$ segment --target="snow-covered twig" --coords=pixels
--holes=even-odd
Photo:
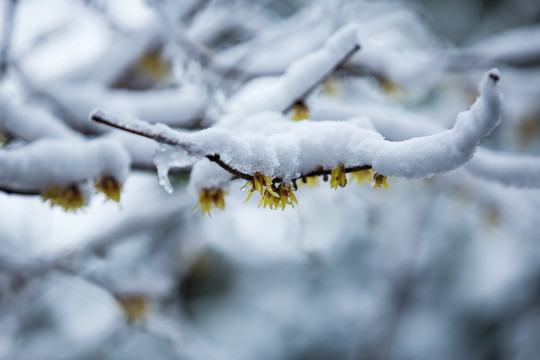
[[[305,99],[319,83],[323,81],[336,69],[350,58],[354,53],[360,49],[357,25],[351,24],[343,27],[330,37],[327,40],[322,48],[306,55],[291,64],[275,85],[261,91],[243,99],[231,112],[228,116],[229,119],[240,118],[263,111],[273,111],[286,112],[295,104]]]

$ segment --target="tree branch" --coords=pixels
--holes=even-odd
[[[32,196],[41,195],[41,191],[37,190],[22,190],[6,187],[8,186],[1,186],[0,184],[0,192],[3,192],[7,194],[12,194],[28,196]]]
[[[162,132],[157,131],[153,132],[146,128],[132,124],[126,123],[112,116],[110,116],[101,110],[97,110],[90,115],[90,119],[103,124],[138,135],[155,140],[160,143],[172,146],[180,147],[189,153],[191,149],[186,144],[182,144],[176,139],[169,137]],[[228,172],[236,178],[241,178],[247,180],[253,180],[253,174],[249,174],[236,169],[222,160],[219,154],[214,153],[210,154],[201,155],[215,163]],[[331,174],[332,169],[326,169],[320,168],[318,169],[301,175],[291,180],[295,181],[304,177],[327,175]],[[371,169],[371,165],[364,165],[354,166],[345,168],[345,173]],[[281,178],[274,178],[272,182],[282,182]]]

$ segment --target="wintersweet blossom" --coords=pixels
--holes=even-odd
[[[122,189],[122,184],[116,181],[113,177],[106,175],[102,175],[95,183],[94,185],[97,191],[104,193],[107,198],[114,201],[119,202],[120,198],[120,193]]]
[[[268,177],[258,172],[253,175],[253,179],[246,182],[246,184],[241,188],[247,192],[248,192],[248,196],[244,202],[247,202],[252,196],[254,191],[258,191],[263,198],[266,192],[270,193],[270,195],[277,197],[277,193],[273,190],[272,186],[272,180]]]
[[[127,320],[130,323],[140,322],[144,320],[148,314],[149,306],[149,301],[147,297],[143,295],[117,295],[116,298],[122,309],[123,310]]]
[[[61,187],[55,186],[51,187],[44,191],[42,195],[43,201],[49,201],[51,206],[58,206],[62,207],[66,211],[75,211],[79,209],[85,205],[86,201],[84,195],[79,186],[73,184],[66,187]]]
[[[258,207],[263,206],[263,208],[269,207],[270,209],[274,210],[280,207],[283,211],[287,205],[291,205],[294,209],[294,203],[298,204],[296,197],[291,187],[292,186],[282,184],[272,192],[268,191],[262,196],[259,202]]]
[[[345,187],[347,183],[346,174],[345,169],[343,165],[339,165],[337,168],[333,169],[331,173],[330,182],[331,188],[336,189],[337,189],[339,185],[341,187]]]
[[[373,174],[373,170],[371,169],[366,169],[368,170],[363,170],[352,172],[349,179],[351,181],[355,178],[358,185],[359,185],[363,183],[372,179]]]
[[[222,189],[218,188],[206,189],[202,188],[199,193],[199,197],[197,205],[194,211],[201,209],[203,215],[208,213],[210,216],[210,211],[212,207],[216,207],[222,210],[226,209],[225,208],[225,204],[224,197],[227,193]]]
[[[170,63],[163,58],[160,53],[156,52],[152,52],[144,55],[138,60],[136,64],[137,70],[155,82],[159,84],[164,82],[170,76],[171,72],[171,67]]]
[[[387,178],[387,176],[376,173],[373,176],[375,183],[373,187],[373,189],[383,186],[388,189]]]
[[[294,104],[292,108],[292,120],[295,121],[299,121],[307,119],[311,118],[310,117],[308,108],[304,102],[299,102],[295,104]]]

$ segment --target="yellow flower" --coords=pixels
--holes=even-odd
[[[0,147],[2,147],[6,142],[5,136],[4,135],[2,131],[1,130],[0,128]]]
[[[152,51],[141,56],[138,60],[136,64],[136,68],[143,74],[149,78],[153,81],[159,84],[164,82],[170,75],[172,69],[170,63],[166,60],[163,57],[159,51]]]
[[[305,103],[301,102],[298,102],[293,105],[292,110],[292,120],[295,121],[299,121],[310,118],[309,114],[309,110]]]
[[[258,191],[263,197],[267,191],[274,196],[278,196],[275,192],[272,187],[272,180],[268,177],[258,172],[253,175],[253,179],[246,182],[242,189],[249,193],[248,196],[244,202],[247,202],[252,196],[254,191]]]
[[[259,208],[262,204],[264,209],[269,205],[269,208],[274,210],[280,207],[284,210],[287,205],[291,205],[294,209],[294,203],[298,204],[297,199],[291,187],[291,186],[281,184],[279,188],[275,189],[274,193],[270,193],[269,191],[265,192],[264,196],[262,196],[258,206]]]
[[[336,189],[337,189],[339,185],[341,187],[345,187],[347,183],[346,174],[345,169],[343,165],[339,165],[338,167],[332,170],[331,175],[330,182],[331,188]]]
[[[129,323],[133,323],[139,321],[141,321],[145,319],[148,313],[149,301],[147,297],[143,295],[116,295],[116,299],[122,308],[127,319]]]
[[[330,96],[336,96],[338,93],[338,89],[337,84],[335,79],[331,77],[328,77],[322,84],[323,89],[323,93],[324,93]]]
[[[391,96],[396,97],[403,97],[406,93],[406,91],[402,86],[395,82],[385,77],[379,77],[378,79],[379,85],[382,90],[382,91]]]
[[[43,201],[49,201],[51,206],[58,206],[62,207],[66,211],[75,211],[79,209],[85,205],[85,199],[83,194],[79,187],[75,183],[64,188],[55,186],[45,190],[42,195]]]
[[[276,204],[279,199],[279,195],[274,196],[272,192],[266,191],[261,197],[261,198],[258,205],[259,208],[262,204],[265,209],[268,205],[271,209],[275,209]]]
[[[368,170],[363,170],[352,172],[349,180],[350,180],[356,179],[358,185],[359,185],[366,181],[370,181],[372,177],[373,172],[372,169],[366,169]]]
[[[373,189],[383,186],[388,189],[387,178],[387,176],[376,173],[373,176],[375,183],[373,187]]]
[[[213,188],[211,189],[201,189],[199,193],[199,197],[197,205],[194,211],[196,211],[201,208],[203,215],[207,213],[210,215],[210,211],[212,207],[216,207],[224,211],[225,205],[224,196],[227,195],[225,191],[219,188]]]
[[[102,175],[99,180],[97,180],[94,185],[97,191],[104,193],[107,198],[114,201],[119,202],[120,198],[120,193],[122,189],[122,184],[118,183],[112,176]]]

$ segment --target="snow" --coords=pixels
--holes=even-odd
[[[158,175],[158,179],[161,186],[170,194],[174,191],[168,177],[168,173],[171,167],[188,167],[194,164],[198,159],[197,157],[191,156],[184,151],[183,152],[172,146],[164,144],[160,146],[154,156],[154,163],[156,167]]]
[[[8,133],[10,133],[30,142],[42,138],[79,138],[78,134],[65,125],[62,121],[43,109],[26,104],[17,104],[6,96],[0,94],[0,129]]]
[[[91,82],[87,83],[68,83],[56,82],[46,85],[47,91],[75,116],[71,120],[75,128],[89,128],[93,130],[96,128],[95,124],[88,122],[88,113],[97,106],[116,112],[139,118],[152,123],[160,122],[175,127],[188,127],[196,125],[197,118],[201,117],[201,113],[206,105],[207,95],[203,90],[196,86],[187,84],[179,88],[152,90],[144,91],[112,90],[101,84]]]
[[[493,181],[497,181],[507,185],[522,187],[540,187],[540,158],[521,154],[515,154],[507,153],[485,149],[479,149],[472,160],[468,164],[467,169],[471,171],[475,174],[486,178]]]
[[[230,110],[229,118],[242,118],[248,115],[263,111],[284,111],[295,102],[302,99],[302,97],[305,93],[333,70],[359,43],[356,25],[347,25],[328,38],[323,47],[302,57],[291,64],[285,73],[274,86],[246,98],[234,108]]]
[[[111,176],[116,180],[121,183],[125,180],[128,174],[130,163],[130,157],[126,150],[117,142],[110,139],[98,139],[87,141],[42,139],[23,147],[0,151],[0,186],[7,186],[12,189],[31,191],[41,191],[53,186],[67,186],[74,183],[82,183],[92,179],[96,179],[101,175]]]

